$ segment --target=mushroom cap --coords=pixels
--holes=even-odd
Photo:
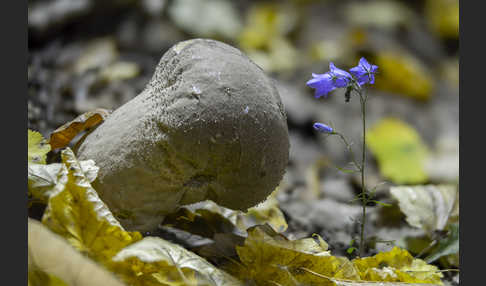
[[[79,159],[93,159],[100,168],[98,178],[93,184],[100,196],[127,229],[144,231],[154,229],[165,215],[174,212],[178,206],[208,199],[231,209],[246,210],[264,200],[276,188],[283,176],[288,162],[289,146],[288,132],[285,112],[278,93],[272,82],[258,66],[239,50],[221,42],[204,39],[195,39],[178,43],[166,52],[160,61],[151,80],[142,93],[116,110],[80,144],[77,154]]]

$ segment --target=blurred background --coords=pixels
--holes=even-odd
[[[314,99],[312,90],[305,85],[313,73],[327,73],[330,60],[343,70],[356,66],[360,57],[365,56],[370,62],[379,66],[375,84],[366,88],[368,94],[367,117],[370,138],[368,152],[367,185],[371,187],[384,181],[377,189],[377,198],[385,202],[391,201],[388,189],[393,185],[457,183],[459,170],[459,0],[321,0],[266,1],[234,0],[30,0],[28,4],[28,128],[39,131],[47,138],[53,130],[83,113],[98,108],[115,109],[140,93],[153,74],[156,65],[164,53],[177,42],[193,38],[211,38],[225,42],[242,50],[274,79],[287,112],[291,146],[289,167],[276,196],[289,225],[287,233],[290,237],[300,238],[315,233],[322,235],[336,254],[343,253],[358,231],[354,218],[362,212],[358,202],[351,202],[360,191],[358,175],[339,172],[335,166],[346,167],[350,158],[339,138],[328,137],[313,130],[312,124],[317,121],[332,125],[354,143],[355,152],[360,153],[361,119],[359,100],[353,98],[345,104],[343,90],[333,91],[328,98]],[[419,234],[420,230],[407,227],[401,213],[393,208],[384,211],[372,206],[369,235],[391,240]]]

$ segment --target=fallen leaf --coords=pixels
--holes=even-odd
[[[458,222],[453,224],[450,224],[448,228],[449,232],[446,238],[439,241],[438,246],[432,249],[430,253],[425,259],[426,263],[431,263],[440,258],[448,255],[455,254],[459,254],[459,226]],[[459,265],[454,265],[457,266]]]
[[[125,62],[121,61],[112,64],[103,68],[100,72],[100,77],[104,79],[109,82],[119,80],[124,80],[132,78],[137,76],[140,72],[140,67],[136,63],[130,62]]]
[[[420,100],[428,100],[432,95],[434,88],[434,82],[425,66],[416,58],[411,55],[401,51],[385,51],[377,54],[375,61],[376,65],[379,66],[380,75],[376,79],[376,83],[375,84],[377,88],[409,97]]]
[[[227,271],[249,284],[254,283],[257,285],[298,285],[302,283],[305,285],[336,285],[328,278],[355,280],[359,277],[353,265],[347,258],[331,256],[327,248],[327,244],[320,238],[316,240],[309,238],[292,241],[286,239],[283,235],[276,233],[271,227],[267,226],[256,226],[248,229],[248,235],[243,246],[237,246],[236,249],[241,262],[235,262],[223,266]]]
[[[366,142],[368,147],[377,159],[381,173],[385,177],[398,184],[416,184],[425,182],[428,179],[425,171],[425,164],[428,154],[428,150],[426,146],[422,141],[418,133],[410,126],[398,119],[392,118],[384,118],[367,132]]]
[[[288,226],[284,216],[282,212],[279,208],[278,200],[276,198],[276,194],[279,190],[276,190],[263,202],[256,206],[248,209],[246,213],[240,212],[236,217],[237,220],[236,223],[240,230],[245,230],[251,227],[256,225],[268,223],[274,230],[280,233],[285,231]]]
[[[284,5],[276,3],[259,3],[253,5],[248,11],[246,17],[246,23],[238,38],[239,45],[257,65],[267,72],[278,71],[287,71],[293,69],[300,63],[299,59],[300,55],[287,36],[296,27],[298,19],[297,9],[291,5]]]
[[[278,202],[275,196],[276,192],[273,192],[265,201],[258,205],[247,210],[246,213],[240,211],[228,209],[217,204],[209,200],[181,207],[176,213],[170,214],[164,218],[163,225],[180,229],[204,237],[213,239],[216,234],[231,233],[236,235],[243,236],[248,228],[256,225],[268,223],[275,231],[282,232],[287,229],[287,224],[284,216],[278,206]]]
[[[326,62],[335,61],[335,62],[342,61],[347,57],[349,57],[351,53],[351,47],[349,44],[345,43],[346,39],[327,39],[312,43],[312,44],[309,50],[309,54],[310,58],[314,61]]]
[[[74,249],[61,237],[52,232],[46,227],[39,222],[29,218],[28,221],[28,277],[29,285],[36,286],[62,286],[66,285],[91,286],[124,286],[113,275],[88,258],[79,253]]]
[[[61,152],[63,162],[57,183],[49,198],[47,207],[42,219],[43,224],[47,226],[53,231],[63,237],[78,250],[98,262],[103,263],[107,261],[117,253],[122,248],[141,239],[142,235],[138,232],[126,232],[116,219],[91,186],[74,154],[70,148],[67,148]]]
[[[459,34],[459,0],[427,0],[425,4],[425,14],[429,25],[435,33],[442,37],[449,38],[458,38]]]
[[[30,269],[28,271],[28,286],[35,286],[39,285],[46,286],[69,286],[61,279],[54,275],[50,274],[47,273],[41,270],[37,269],[37,267],[32,265],[33,266],[29,265]]]
[[[46,164],[46,155],[51,149],[51,148],[46,139],[44,139],[42,135],[38,132],[28,129],[28,164],[33,163],[42,164]]]
[[[133,244],[123,249],[113,258],[111,268],[127,283],[134,286],[151,285],[231,285],[243,285],[240,281],[214,266],[202,258],[178,245],[169,242],[157,237],[145,237],[144,239]]]
[[[63,125],[52,132],[49,143],[50,143],[52,149],[62,148],[66,146],[81,132],[97,125],[104,121],[111,112],[111,111],[104,109],[100,108],[95,110],[84,113],[80,115],[73,120]]]
[[[179,0],[171,4],[168,11],[169,15],[176,25],[195,36],[202,37],[221,37],[229,39],[234,39],[236,35],[240,32],[242,25],[239,15],[231,1],[219,0]]]
[[[239,215],[238,211],[235,211],[224,208],[211,201],[205,201],[181,207],[176,213],[170,214],[164,218],[163,225],[176,228],[204,237],[212,239],[217,233],[232,233],[240,235],[245,234],[236,227],[236,216]]]
[[[429,283],[442,285],[441,279],[443,275],[436,266],[430,265],[420,259],[414,259],[406,250],[395,247],[393,249],[387,252],[382,252],[372,257],[358,258],[352,261],[356,268],[360,276],[361,280],[371,281],[419,283]]]
[[[35,198],[47,204],[48,199],[58,182],[60,176],[66,175],[67,170],[61,174],[62,166],[64,164],[58,163],[46,164],[28,164],[28,189],[30,194]],[[96,166],[94,160],[79,161],[81,168],[89,182],[93,182],[96,178],[98,173],[99,167]]]
[[[430,235],[437,230],[443,230],[448,223],[458,222],[459,216],[459,193],[456,185],[419,185],[415,186],[397,186],[389,188],[391,195],[398,201],[400,209],[406,216],[406,220],[411,226],[423,229]]]
[[[335,282],[336,286],[431,286],[438,285],[440,284],[420,283],[412,283],[392,282],[371,282],[351,281],[346,281],[332,280]]]
[[[275,3],[257,3],[248,10],[246,17],[246,24],[242,32],[239,37],[239,44],[244,49],[267,49],[270,41],[275,38],[284,36],[291,32],[297,25],[298,17],[297,10],[292,6]]]
[[[349,23],[359,27],[367,27],[365,26],[376,27],[382,29],[390,29],[397,28],[401,25],[408,25],[413,19],[413,12],[405,5],[399,2],[392,1],[374,0],[376,1],[356,2],[352,2],[348,5],[344,7],[345,14]]]
[[[119,57],[114,38],[107,37],[93,40],[87,44],[82,53],[76,61],[73,66],[74,71],[78,74],[82,74],[91,69],[96,69],[109,64],[115,61]]]
[[[191,249],[201,256],[216,264],[217,265],[221,265],[232,259],[238,259],[235,247],[238,245],[243,245],[245,237],[241,236],[231,233],[216,233],[213,238],[212,237],[213,242]]]

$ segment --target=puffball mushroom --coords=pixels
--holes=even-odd
[[[195,39],[178,43],[163,55],[151,80],[140,94],[116,110],[81,142],[76,154],[80,160],[93,159],[100,168],[97,180],[92,183],[102,199],[127,230],[149,231],[155,229],[167,214],[174,212],[179,206],[209,199],[223,206],[237,210],[245,210],[263,201],[276,188],[283,176],[288,162],[289,144],[286,115],[278,93],[272,82],[258,66],[239,50],[221,42],[204,39]]]

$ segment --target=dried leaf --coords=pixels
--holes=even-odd
[[[426,263],[431,263],[440,258],[441,257],[453,254],[459,254],[459,223],[449,224],[449,233],[446,238],[441,240],[437,246],[430,253],[425,259]],[[459,265],[454,265],[457,266]]]
[[[40,200],[45,203],[47,203],[47,201],[52,192],[59,181],[59,176],[67,175],[65,172],[61,174],[62,166],[64,164],[58,163],[48,164],[50,165],[36,164],[28,164],[28,190],[33,197]],[[99,167],[96,166],[94,160],[79,161],[82,170],[89,182],[93,182],[96,178],[98,173]],[[64,171],[68,171],[64,169]]]
[[[299,59],[300,55],[287,36],[296,26],[298,17],[297,10],[291,5],[283,5],[276,3],[260,3],[252,6],[248,12],[246,18],[246,24],[238,38],[239,45],[255,63],[267,72],[276,71],[284,71],[293,69],[300,63]]]
[[[418,59],[404,52],[392,51],[385,51],[377,55],[375,61],[379,67],[380,75],[376,80],[376,87],[388,91],[421,100],[428,100],[432,94],[434,87],[434,82],[426,68]]]
[[[345,281],[333,280],[336,284],[336,286],[431,286],[438,285],[440,284],[420,283],[413,283],[393,282],[371,282],[351,281]]]
[[[74,249],[61,237],[53,233],[47,228],[39,222],[28,218],[28,275],[29,285],[36,286],[42,285],[51,286],[75,285],[82,286],[124,286],[113,275],[88,258],[79,253]]]
[[[50,143],[52,149],[56,149],[61,148],[66,146],[81,132],[97,125],[104,121],[111,112],[111,111],[104,109],[100,108],[95,110],[84,113],[80,115],[73,120],[63,125],[55,130],[51,135],[49,143]]]
[[[232,1],[218,0],[178,0],[169,6],[169,15],[171,18],[179,27],[195,36],[202,37],[222,37],[233,40],[240,31],[242,27],[238,12],[234,8]]]
[[[232,274],[248,283],[255,283],[258,285],[297,285],[300,283],[316,285],[336,285],[329,278],[356,280],[359,277],[351,262],[347,258],[331,256],[327,250],[327,245],[321,238],[317,241],[311,238],[292,241],[275,232],[267,225],[265,226],[256,226],[248,229],[248,236],[243,246],[237,246],[237,252],[241,262],[227,265],[224,267]]]
[[[46,164],[46,155],[51,149],[50,145],[48,144],[46,139],[44,139],[42,135],[38,132],[28,129],[28,164],[34,163],[41,164]]]
[[[118,57],[118,53],[115,42],[113,38],[108,37],[106,38],[101,38],[94,40],[87,44],[83,52],[74,64],[73,69],[78,74],[82,74],[91,69],[95,69],[100,67],[105,66],[115,61]]]
[[[50,274],[47,273],[34,267],[29,265],[30,268],[33,268],[28,270],[28,286],[35,286],[39,285],[44,286],[69,286],[61,279],[54,275]]]
[[[103,68],[100,72],[100,76],[108,82],[120,80],[124,80],[132,78],[138,75],[140,71],[140,67],[136,63],[128,62],[124,62],[120,61],[112,64]]]
[[[144,239],[121,250],[113,259],[111,268],[122,277],[124,281],[133,286],[153,285],[244,285],[233,277],[221,270],[217,268],[202,258],[180,246],[156,237],[145,237]]]
[[[395,118],[385,118],[371,128],[367,134],[366,142],[368,146],[377,159],[381,173],[389,179],[398,184],[412,184],[423,183],[428,179],[425,170],[425,164],[428,153],[427,147],[422,141],[418,133],[411,127],[405,123]]]
[[[222,265],[229,260],[233,259],[238,259],[235,247],[238,245],[243,245],[245,237],[230,233],[216,233],[212,239],[214,241],[211,243],[205,244],[199,247],[192,249],[194,251],[199,255],[218,265]]]
[[[407,222],[412,226],[423,229],[430,235],[436,230],[443,230],[449,222],[457,222],[459,215],[459,193],[456,186],[452,185],[420,185],[416,186],[398,186],[389,188],[391,194],[399,203],[400,210],[406,215]]]
[[[242,235],[243,233],[236,226],[236,218],[239,214],[239,212],[224,208],[211,201],[204,201],[197,203],[181,207],[176,213],[170,214],[164,218],[163,225],[180,229],[201,236],[212,239],[217,233],[232,233]]]
[[[101,263],[106,262],[122,248],[143,238],[139,232],[126,232],[99,197],[96,192],[91,186],[79,163],[69,147],[61,152],[63,163],[57,184],[54,188],[48,202],[42,221],[47,226],[53,231],[68,240],[76,249]]]
[[[164,218],[163,225],[183,230],[193,234],[212,239],[219,234],[232,234],[244,238],[246,229],[255,225],[267,223],[272,226],[275,231],[282,232],[287,229],[287,224],[284,216],[278,207],[278,202],[275,197],[275,192],[266,199],[267,200],[255,207],[248,209],[247,213],[226,208],[218,205],[211,201],[205,201],[181,207],[177,212],[169,215]]]
[[[277,37],[281,37],[286,35],[296,27],[298,16],[294,7],[287,5],[283,5],[276,3],[258,3],[251,7],[246,16],[246,25],[239,38],[240,46],[244,49],[264,49],[269,47],[269,41]]]
[[[268,223],[274,230],[280,233],[285,231],[288,227],[287,223],[283,214],[279,208],[278,203],[276,196],[277,191],[274,191],[265,201],[254,207],[248,209],[246,213],[241,213],[236,216],[237,220],[236,223],[240,230],[245,230],[255,225]]]
[[[396,282],[419,283],[429,283],[442,285],[441,279],[443,276],[437,267],[429,264],[422,260],[413,258],[408,251],[395,247],[393,249],[387,252],[379,253],[373,257],[359,258],[352,261],[356,268],[362,280],[371,281]]]
[[[405,25],[410,23],[413,19],[413,12],[406,6],[399,2],[392,1],[374,0],[376,1],[356,2],[352,2],[346,7],[345,12],[349,23],[361,27],[369,26],[376,27],[383,29],[387,29],[396,28],[400,25]]]
[[[458,38],[459,34],[459,0],[427,0],[425,7],[425,13],[429,24],[434,32],[443,37],[454,38]]]

